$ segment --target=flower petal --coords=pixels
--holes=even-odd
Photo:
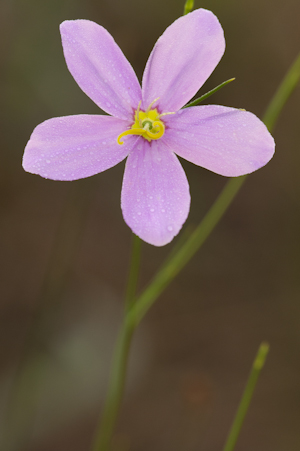
[[[165,121],[167,126],[164,138],[168,145],[176,154],[189,161],[224,176],[239,176],[253,172],[263,166],[273,157],[275,146],[273,138],[264,124],[252,113],[237,109],[214,105],[185,108],[174,115],[166,116]]]
[[[126,164],[122,190],[121,203],[124,219],[133,232],[146,242],[158,246],[167,244],[177,235],[188,215],[190,203],[189,185],[184,171],[177,158],[161,140],[149,142],[139,136],[138,142],[128,157]]]
[[[117,144],[117,138],[129,125],[127,121],[108,116],[94,115],[76,115],[49,119],[39,125],[35,128],[25,149],[23,160],[23,167],[26,171],[55,180],[75,180],[91,176],[114,166],[126,157],[136,141],[137,137],[128,137],[123,145]]]
[[[101,109],[114,116],[125,119],[132,119],[134,110],[136,109],[141,98],[141,88],[135,73],[132,67],[108,31],[99,25],[89,20],[74,20],[70,21],[64,21],[60,26],[63,48],[66,61],[69,70],[80,87]]]
[[[222,28],[216,16],[210,11],[203,9],[198,9],[178,19],[170,26],[166,30],[156,43],[147,63],[143,77],[142,89],[143,95],[143,105],[146,109],[149,104],[159,97],[159,107],[162,112],[170,112],[177,111],[191,99],[208,78],[220,60],[225,50],[225,42]]]

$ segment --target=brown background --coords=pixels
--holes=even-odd
[[[62,52],[58,27],[63,20],[82,18],[94,20],[108,29],[131,62],[140,78],[147,58],[157,38],[183,11],[182,0],[150,1],[124,0],[2,0],[0,22],[1,81],[0,226],[0,313],[1,367],[0,384],[3,449],[7,451],[85,451],[89,449],[106,388],[112,348],[120,321],[130,248],[131,234],[121,216],[120,199],[123,164],[90,179],[71,183],[53,182],[25,173],[21,166],[23,149],[34,127],[52,116],[99,112],[97,108],[80,90],[67,70]],[[142,323],[135,339],[127,392],[113,446],[113,451],[216,451],[222,448],[258,345],[264,339],[271,343],[271,352],[260,380],[236,450],[295,451],[300,449],[300,404],[299,193],[299,137],[300,91],[299,87],[286,106],[274,133],[277,149],[275,157],[267,166],[251,176],[221,223],[199,253],[166,291]],[[300,0],[196,0],[195,6],[210,9],[217,15],[225,31],[227,50],[218,67],[200,92],[204,93],[229,77],[237,80],[211,98],[209,102],[248,109],[261,117],[279,82],[299,51],[299,34]],[[192,198],[191,210],[185,228],[198,224],[224,184],[226,179],[183,161],[190,183]],[[140,288],[145,286],[175,243],[160,249],[143,244]],[[62,252],[59,261],[52,265],[50,293],[45,279],[53,251],[58,245]],[[11,398],[11,388],[15,374],[21,374],[18,397]],[[13,420],[4,420],[8,400],[13,407]],[[62,285],[55,275],[67,266]],[[74,240],[76,250],[73,254],[68,247]],[[28,342],[28,330],[33,331]]]

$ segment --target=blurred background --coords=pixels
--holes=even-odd
[[[2,0],[0,19],[1,108],[0,219],[0,315],[1,365],[0,382],[2,438],[4,451],[89,451],[106,391],[113,344],[121,321],[132,234],[121,217],[120,194],[124,163],[92,178],[75,182],[53,182],[24,172],[21,166],[23,150],[35,126],[50,117],[84,113],[96,114],[100,111],[75,83],[64,62],[58,26],[64,19],[91,19],[109,30],[141,78],[147,58],[157,38],[183,12],[183,0]],[[245,451],[256,450],[300,450],[300,318],[299,237],[300,91],[298,87],[284,109],[274,133],[278,152],[266,167],[251,175],[220,224],[203,247],[162,296],[142,322],[134,341],[126,394],[113,444],[113,451],[203,451],[216,451],[222,449],[258,346],[263,339],[269,341],[271,349],[236,449]],[[300,49],[300,0],[195,0],[195,6],[210,9],[217,15],[224,29],[227,46],[223,59],[199,93],[204,93],[232,76],[237,79],[208,100],[213,103],[246,109],[261,117],[276,88]],[[198,224],[226,182],[223,178],[182,160],[189,180],[192,198],[190,215],[183,230]],[[143,243],[140,288],[146,285],[179,238],[159,249]]]

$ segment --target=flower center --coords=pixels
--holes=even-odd
[[[159,114],[156,108],[151,110],[152,105],[159,99],[155,99],[149,106],[145,112],[140,110],[141,101],[139,104],[137,109],[135,113],[135,121],[131,128],[131,129],[125,131],[118,136],[117,141],[121,146],[124,142],[122,139],[124,136],[131,135],[138,135],[142,136],[148,141],[160,139],[164,135],[165,129],[165,125],[160,119],[161,116],[168,114],[174,114],[172,113],[167,113]]]

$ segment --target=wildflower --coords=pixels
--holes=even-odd
[[[102,27],[88,20],[64,21],[60,27],[65,58],[68,68],[81,89],[103,110],[111,115],[77,115],[50,119],[37,126],[33,132],[24,152],[23,164],[24,170],[55,180],[74,180],[94,175],[112,167],[127,157],[121,196],[121,205],[124,219],[133,232],[148,243],[159,246],[169,243],[180,230],[188,215],[190,204],[189,184],[176,155],[223,176],[240,176],[252,172],[265,165],[273,156],[275,144],[265,125],[253,114],[242,110],[216,105],[197,106],[181,109],[196,93],[213,71],[224,53],[225,43],[222,27],[214,14],[208,10],[198,9],[179,19],[166,29],[156,43],[145,68],[141,87],[131,66],[109,33]]]

